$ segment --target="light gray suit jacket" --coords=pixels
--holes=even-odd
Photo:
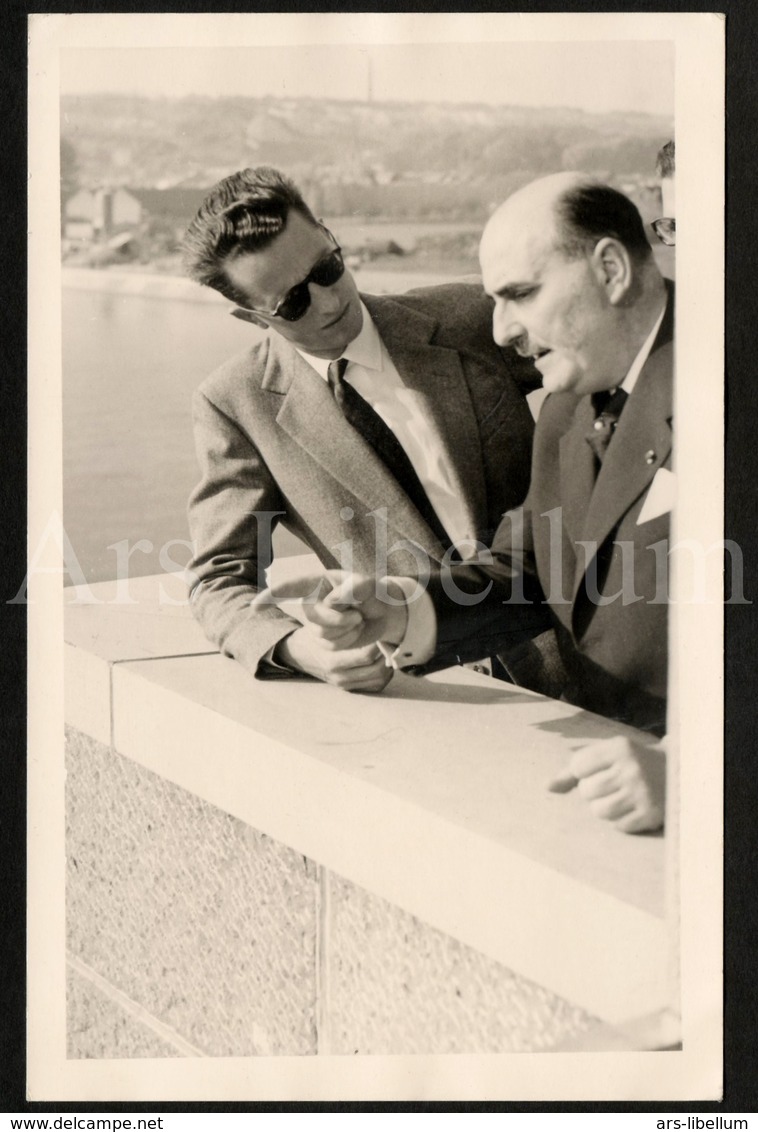
[[[420,563],[410,547],[420,548],[434,565],[445,551],[403,489],[365,441],[345,421],[326,384],[285,340],[272,333],[220,368],[198,389],[194,400],[195,432],[201,478],[189,502],[189,519],[193,544],[191,606],[211,641],[258,676],[274,675],[260,659],[298,624],[274,607],[251,613],[250,602],[265,582],[264,573],[272,558],[270,532],[279,521],[301,538],[328,568],[341,567],[367,572],[418,575]],[[470,535],[488,545],[503,513],[522,501],[528,489],[533,423],[524,395],[540,381],[530,364],[493,344],[491,326],[492,305],[476,284],[449,284],[391,297],[362,296],[400,375],[421,396],[441,438],[468,516]]]

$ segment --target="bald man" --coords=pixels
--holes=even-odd
[[[674,478],[671,471],[674,291],[658,272],[637,209],[624,195],[583,175],[565,173],[538,180],[515,193],[491,218],[481,240],[480,257],[485,290],[494,300],[494,341],[533,359],[548,393],[536,429],[530,488],[524,508],[504,516],[487,559],[435,571],[423,596],[400,580],[378,585],[373,578],[333,576],[333,591],[308,609],[313,631],[340,648],[372,638],[394,647],[393,661],[398,666],[443,665],[476,651],[474,644],[513,631],[539,602],[549,606],[565,672],[561,698],[646,731],[636,744],[625,739],[577,750],[555,790],[578,786],[595,814],[629,833],[658,829],[663,821],[665,760],[657,741],[666,729],[667,653],[666,567]]]

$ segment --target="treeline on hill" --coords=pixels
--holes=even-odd
[[[590,171],[626,188],[652,186],[656,151],[673,131],[670,119],[635,113],[594,114],[567,108],[540,109],[478,105],[383,103],[304,99],[186,97],[177,100],[103,94],[62,98],[63,194],[81,187],[208,187],[233,170],[256,164],[272,164],[291,174],[307,192],[315,208],[331,215],[480,221],[513,188],[542,173],[572,168]]]

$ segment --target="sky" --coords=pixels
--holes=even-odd
[[[674,117],[674,49],[671,41],[623,41],[615,42],[433,42],[385,44],[367,42],[230,47],[198,46],[64,47],[60,55],[61,92],[65,94],[129,93],[167,97],[190,95],[225,96],[230,95],[366,99],[370,88],[374,100],[420,101],[529,106],[559,106],[600,112],[633,110]]]

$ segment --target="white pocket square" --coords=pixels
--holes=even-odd
[[[658,517],[672,510],[676,499],[676,475],[665,468],[660,468],[654,477],[646,496],[636,524],[640,525]]]

